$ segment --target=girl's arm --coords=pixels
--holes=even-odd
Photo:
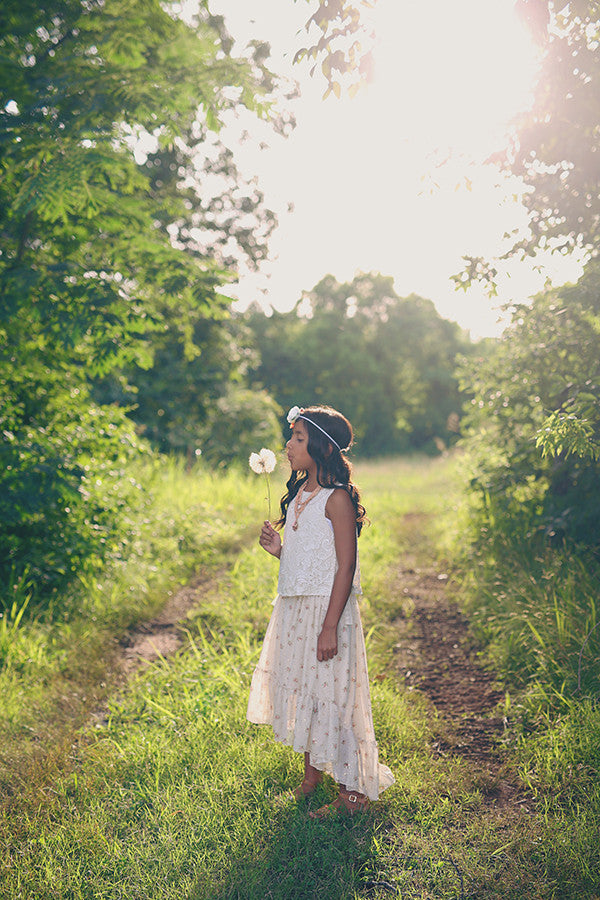
[[[264,521],[259,538],[260,545],[269,553],[277,558],[280,558],[282,543],[281,537],[277,531],[275,531],[269,521]]]
[[[351,499],[345,490],[339,489],[333,491],[326,505],[326,514],[333,524],[335,549],[338,567],[334,580],[328,608],[317,643],[317,660],[322,661],[331,659],[337,654],[337,626],[351,591],[356,566],[357,550],[356,515]]]

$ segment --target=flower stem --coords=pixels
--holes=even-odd
[[[268,502],[268,521],[271,522],[271,501],[270,484],[269,473],[265,473],[266,477],[268,497],[267,496]]]

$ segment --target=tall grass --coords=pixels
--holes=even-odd
[[[35,760],[64,735],[69,722],[76,728],[110,688],[112,658],[116,642],[128,627],[151,616],[193,571],[217,572],[243,543],[253,539],[259,519],[266,514],[263,482],[247,471],[214,472],[201,464],[188,471],[180,459],[161,459],[130,470],[130,480],[140,485],[128,510],[122,534],[109,555],[109,562],[97,576],[81,575],[68,591],[37,607],[25,577],[7,586],[2,593],[3,614],[0,620],[0,750],[0,787],[15,791],[28,770],[28,760]]]
[[[560,711],[585,698],[600,699],[600,631],[599,627],[600,564],[593,554],[573,546],[547,546],[536,537],[514,534],[497,525],[465,552],[465,542],[457,553],[462,573],[462,597],[474,630],[487,649],[488,656],[496,669],[517,690],[529,709],[551,708]]]
[[[25,633],[21,627],[21,622],[30,604],[32,593],[25,574],[17,578],[11,579],[6,589],[3,610],[0,614],[0,669],[20,664],[24,659],[28,658],[34,646],[25,640]],[[39,643],[35,647],[36,651],[40,650]]]
[[[466,496],[448,544],[456,564],[456,577],[460,582],[459,598],[466,610],[483,656],[505,682],[520,778],[539,803],[544,822],[543,837],[533,855],[534,863],[544,869],[548,884],[557,885],[551,897],[596,897],[600,864],[598,836],[600,832],[600,792],[598,777],[600,769],[600,630],[598,623],[600,588],[600,562],[594,553],[572,544],[552,544],[530,525],[531,510],[525,501],[520,509],[503,509],[500,501],[479,506]]]
[[[310,821],[303,810],[277,799],[279,794],[300,779],[301,757],[275,743],[268,730],[247,724],[245,714],[250,675],[257,658],[274,595],[277,564],[253,543],[238,550],[235,561],[205,593],[195,616],[188,621],[188,645],[170,660],[159,660],[110,700],[107,720],[101,727],[88,729],[73,749],[70,764],[53,775],[51,794],[41,785],[24,785],[25,797],[14,798],[0,827],[5,848],[4,895],[12,900],[62,897],[161,898],[349,898],[363,894],[378,895],[364,885],[390,877],[415,881],[414,863],[405,874],[404,851],[422,852],[416,877],[430,887],[441,882],[440,898],[457,896],[454,870],[440,874],[437,848],[425,853],[422,842],[437,843],[452,813],[447,798],[440,795],[440,771],[429,771],[429,731],[424,708],[417,695],[398,693],[392,678],[373,682],[373,705],[382,758],[392,766],[402,788],[389,791],[371,818],[322,824]],[[370,623],[369,649],[387,646],[389,622],[383,615],[385,595],[394,576],[402,516],[411,509],[410,482],[416,493],[420,467],[405,463],[380,479],[375,467],[364,474],[372,520],[363,549],[365,587],[371,599],[364,612]],[[404,482],[407,495],[390,504],[388,475]],[[372,673],[384,675],[385,657],[374,654]],[[400,848],[393,836],[409,828],[409,846]],[[319,804],[333,795],[330,781],[319,789]],[[462,791],[475,802],[476,787]],[[389,833],[390,815],[396,824]]]

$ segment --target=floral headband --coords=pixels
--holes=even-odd
[[[300,418],[310,423],[324,434],[330,442],[336,446],[341,453],[342,449],[336,440],[331,437],[325,430],[310,418],[304,415],[303,416],[304,410],[295,405],[289,411],[287,415],[287,421],[292,426],[298,418]]]

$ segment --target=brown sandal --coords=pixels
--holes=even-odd
[[[364,795],[354,792],[340,791],[337,799],[330,804],[325,805],[313,812],[309,812],[309,816],[314,819],[322,819],[334,817],[342,815],[348,815],[352,816],[360,812],[364,812],[369,805],[369,799]]]

